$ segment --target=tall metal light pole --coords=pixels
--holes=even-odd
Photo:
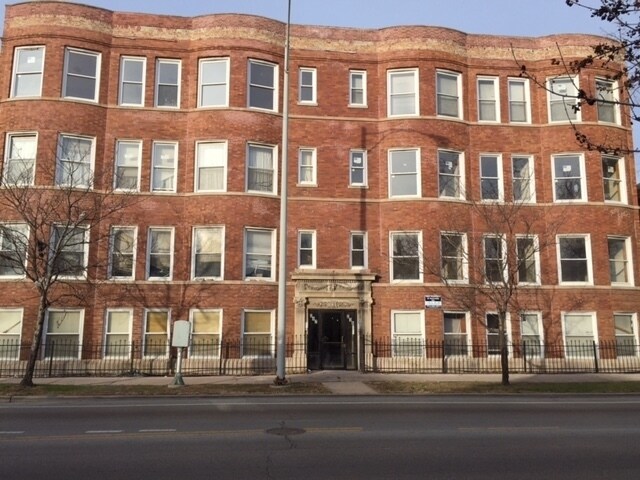
[[[277,385],[283,385],[289,382],[285,379],[286,346],[285,342],[286,334],[286,311],[287,255],[287,202],[288,156],[289,90],[289,60],[291,13],[291,0],[288,0],[286,32],[285,37],[283,90],[283,113],[282,136],[281,169],[280,212],[279,246],[278,279],[278,298],[276,334],[277,338],[276,361],[276,378],[273,382]]]

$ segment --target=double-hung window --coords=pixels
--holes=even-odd
[[[540,358],[543,354],[543,332],[541,316],[540,312],[522,312],[520,315],[520,323],[521,339],[526,357],[530,357],[535,356]]]
[[[245,232],[245,258],[244,263],[245,279],[254,278],[260,278],[273,281],[275,272],[273,267],[274,255],[274,239],[275,231],[270,229],[262,229],[248,228]]]
[[[299,68],[299,92],[298,101],[302,104],[317,104],[317,72],[315,68]]]
[[[388,101],[387,112],[389,117],[402,116],[414,116],[419,115],[419,90],[418,69],[404,69],[402,70],[391,70],[387,72],[387,88],[388,94],[387,103]]]
[[[229,104],[229,58],[209,58],[200,60],[199,65],[198,107],[227,107]]]
[[[599,122],[603,122],[620,124],[619,93],[617,82],[604,79],[596,79],[597,116]]]
[[[179,108],[180,104],[180,89],[181,61],[173,59],[158,59],[156,63],[155,107]]]
[[[227,161],[228,151],[227,142],[196,142],[196,169],[195,188],[196,192],[222,192],[226,191],[227,175]]]
[[[22,325],[23,319],[23,308],[2,308],[0,311],[0,360],[17,360],[20,354]]]
[[[42,93],[42,85],[44,65],[45,46],[27,46],[25,47],[18,47],[15,49],[11,93],[11,98],[30,97],[39,97]]]
[[[110,237],[109,279],[135,279],[135,268],[137,231],[136,227],[124,226],[116,226],[111,228]]]
[[[481,199],[484,201],[500,201],[504,199],[503,190],[502,167],[502,157],[498,154],[482,154],[480,157],[480,165]]]
[[[410,281],[422,281],[423,272],[422,269],[422,240],[420,232],[392,232],[390,235],[391,280],[395,282]]]
[[[586,178],[584,172],[584,157],[580,154],[569,154],[567,155],[554,155],[552,158],[553,165],[554,197],[554,201],[587,201],[586,186]]]
[[[242,332],[242,357],[257,357],[264,356],[271,357],[274,353],[274,311],[250,311],[248,310],[243,312]]]
[[[33,133],[10,134],[7,137],[5,152],[4,169],[2,183],[6,185],[32,185],[34,181],[37,146],[37,134]]]
[[[153,227],[148,229],[147,254],[147,279],[152,280],[171,280],[172,275],[174,240],[174,228],[167,228]]]
[[[44,331],[44,357],[58,359],[73,359],[80,358],[84,314],[84,310],[80,309],[48,309],[46,316],[46,323]]]
[[[276,193],[275,164],[276,166],[276,148],[273,146],[253,144],[248,144],[248,150],[247,173],[247,191],[251,192]]]
[[[518,284],[536,284],[540,283],[539,245],[537,236],[533,235],[516,236],[516,250],[517,272]]]
[[[442,279],[447,282],[466,282],[468,278],[467,245],[466,235],[461,233],[453,233],[448,232],[440,234],[441,252],[441,271]]]
[[[616,285],[633,285],[633,270],[631,267],[631,241],[629,237],[608,237],[608,250],[611,284]]]
[[[89,245],[90,244],[88,227],[55,225],[52,230],[52,236],[50,253],[52,265],[52,271],[56,276],[68,278],[77,278],[86,277]]]
[[[114,189],[119,190],[139,191],[140,177],[142,151],[142,141],[128,140],[118,140],[116,143],[116,160],[114,180]]]
[[[444,354],[447,356],[466,356],[469,352],[469,336],[470,330],[468,313],[462,312],[444,312],[443,317],[444,323],[443,327],[444,333]]]
[[[447,198],[464,199],[464,172],[463,155],[459,152],[440,150],[438,152],[438,168],[439,196],[442,198]]]
[[[278,69],[278,65],[258,60],[249,60],[248,67],[248,107],[272,111],[278,111],[278,91],[277,87]]]
[[[367,268],[367,236],[366,232],[351,232],[350,237],[350,269],[362,269]]]
[[[485,281],[488,283],[501,283],[505,281],[507,272],[506,264],[507,258],[505,239],[503,235],[488,235],[483,237],[484,263]]]
[[[152,169],[151,192],[176,192],[176,181],[178,146],[178,142],[154,142],[152,156]]]
[[[131,348],[131,336],[133,312],[131,309],[109,309],[106,311],[105,326],[104,355],[107,358],[120,358],[125,359],[130,358]]]
[[[90,188],[93,183],[93,168],[95,152],[95,138],[89,137],[74,136],[65,134],[59,137],[56,171],[56,185],[61,186],[79,188]]]
[[[596,318],[594,313],[575,312],[562,312],[562,323],[567,357],[582,357],[593,358],[593,343],[597,338],[597,331]]]
[[[578,92],[579,86],[577,77],[557,77],[548,79],[547,84],[549,113],[549,122],[581,121],[580,110],[577,108],[578,100]]]
[[[563,235],[558,237],[558,252],[559,280],[561,284],[592,284],[592,279],[590,235]]]
[[[477,81],[478,101],[478,121],[485,122],[500,122],[500,110],[499,87],[499,82],[497,77],[478,77]]]
[[[604,198],[605,202],[615,202],[626,203],[627,201],[626,188],[626,181],[624,173],[624,159],[622,158],[609,156],[602,156],[602,167]]]
[[[499,316],[497,313],[486,313],[485,317],[487,351],[487,355],[500,355],[501,351],[500,346],[500,339]]]
[[[349,185],[356,187],[366,187],[368,183],[367,172],[367,152],[364,150],[351,150],[349,156],[350,170]]]
[[[301,268],[316,268],[316,232],[313,230],[302,230],[298,232],[298,266]]]
[[[520,78],[508,78],[509,121],[512,123],[530,123],[531,120],[529,85],[529,80]]]
[[[317,185],[316,176],[316,148],[300,148],[298,158],[298,182],[300,185],[313,186]]]
[[[120,64],[120,72],[119,105],[124,106],[136,106],[140,107],[144,106],[145,85],[146,71],[146,58],[142,57],[136,57],[122,56]]]
[[[67,48],[65,52],[63,95],[66,98],[85,100],[97,102],[99,94],[101,53],[71,48]]]
[[[534,165],[533,157],[528,155],[512,156],[512,168],[513,196],[514,202],[529,203],[535,203],[536,199]]]
[[[422,357],[424,354],[425,340],[425,330],[424,311],[392,311],[392,353],[394,357]]]
[[[637,331],[637,321],[636,314],[626,313],[614,313],[614,322],[616,349],[617,356],[636,356],[640,354],[640,349]]]
[[[452,118],[462,118],[462,79],[460,73],[445,71],[436,71],[436,109],[437,115]]]
[[[359,70],[351,70],[349,76],[350,85],[349,96],[349,107],[367,107],[367,72]]]
[[[222,326],[222,309],[192,309],[190,312],[190,318],[192,326],[191,339],[189,354],[190,358],[216,358],[220,356],[220,349]]]
[[[420,149],[408,149],[404,150],[389,150],[389,197],[419,197],[421,193],[420,154]]]
[[[193,229],[193,243],[192,276],[193,279],[222,279],[223,275],[224,230],[224,227],[197,227]]]
[[[167,357],[169,353],[170,315],[170,310],[166,309],[145,310],[145,322],[144,337],[143,356],[147,358],[152,357]]]
[[[29,236],[29,230],[27,224],[6,224],[0,223],[0,278],[17,277],[24,277],[27,264],[27,256]]]

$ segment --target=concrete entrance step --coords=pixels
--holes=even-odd
[[[322,383],[323,386],[330,390],[333,394],[342,395],[374,395],[378,393],[362,382],[353,382],[349,381],[347,382],[330,382]]]

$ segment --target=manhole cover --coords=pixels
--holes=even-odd
[[[283,427],[269,429],[267,429],[266,432],[268,434],[283,436],[300,435],[306,432],[304,429],[297,428]]]

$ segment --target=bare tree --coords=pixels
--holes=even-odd
[[[0,249],[0,269],[7,274],[22,277],[32,283],[38,298],[37,315],[26,370],[21,382],[21,386],[33,386],[33,375],[40,350],[47,309],[71,297],[81,300],[89,293],[92,280],[96,277],[98,267],[105,266],[106,256],[97,254],[98,247],[109,235],[108,223],[136,201],[136,197],[125,191],[115,191],[112,187],[112,178],[97,178],[91,169],[91,141],[87,139],[61,136],[54,160],[48,168],[46,159],[40,162],[38,176],[44,182],[35,182],[35,151],[27,154],[28,150],[12,144],[4,166],[0,192],[0,237],[2,245]]]

